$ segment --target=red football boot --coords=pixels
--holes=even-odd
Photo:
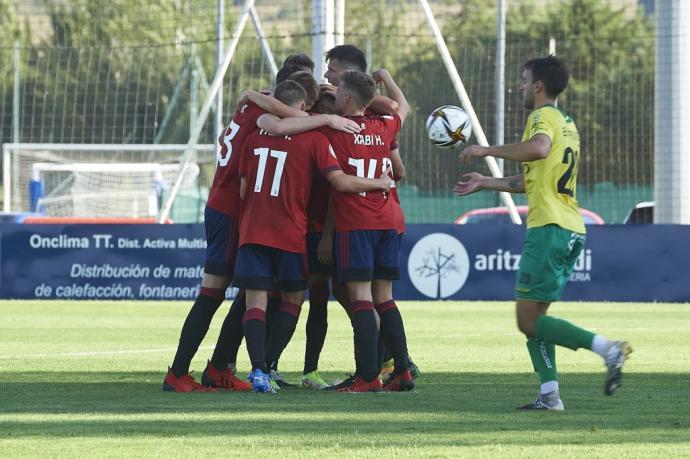
[[[227,368],[223,371],[218,371],[210,361],[208,361],[207,366],[202,375],[201,381],[204,386],[236,391],[250,391],[252,387],[249,383],[238,378]]]
[[[393,374],[386,384],[383,388],[384,391],[391,392],[396,392],[409,391],[414,388],[414,379],[411,374],[410,370],[406,370],[398,374]]]
[[[215,392],[215,389],[203,386],[202,384],[197,383],[191,375],[191,373],[180,377],[176,377],[169,367],[168,372],[164,380],[163,389],[165,391],[169,391],[181,393],[198,392]]]
[[[382,390],[382,384],[380,378],[376,377],[372,381],[368,382],[361,377],[357,377],[351,385],[338,389],[338,392],[350,392],[354,393],[369,392],[378,392]]]

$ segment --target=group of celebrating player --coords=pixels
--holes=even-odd
[[[307,287],[310,305],[302,386],[346,392],[411,391],[417,370],[409,359],[403,321],[392,295],[392,281],[399,278],[398,254],[400,237],[404,231],[404,219],[394,185],[405,173],[395,140],[410,109],[401,90],[386,69],[367,74],[364,53],[353,45],[340,45],[327,52],[328,71],[324,74],[330,84],[319,85],[312,75],[314,63],[305,53],[288,56],[276,77],[276,87],[268,91],[243,93],[231,122],[219,136],[218,166],[205,211],[207,254],[201,290],[183,325],[177,352],[164,380],[163,389],[177,392],[210,391],[218,388],[273,393],[288,384],[278,372],[278,360],[294,333]],[[347,312],[354,331],[355,375],[336,385],[328,384],[316,370],[327,330],[327,304],[331,291]],[[216,347],[199,383],[189,374],[189,366],[231,284],[240,289],[222,325]],[[236,376],[237,352],[244,337],[252,367],[247,382]],[[378,85],[384,85],[388,97],[378,94]]]

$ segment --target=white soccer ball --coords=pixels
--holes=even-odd
[[[469,140],[472,130],[471,123],[467,114],[462,108],[452,105],[444,105],[434,110],[427,119],[426,126],[429,140],[435,145],[441,148],[446,148],[459,147],[463,145]]]

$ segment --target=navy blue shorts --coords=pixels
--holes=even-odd
[[[321,239],[322,233],[320,232],[309,232],[307,235],[307,250],[309,274],[320,274],[335,275],[336,271],[335,264],[327,265],[323,265],[319,260],[317,254],[318,245]]]
[[[296,292],[305,290],[307,286],[307,277],[306,254],[289,252],[266,246],[254,244],[245,244],[239,248],[235,270],[233,286],[246,289],[272,291],[275,282],[281,291]]]
[[[231,216],[210,208],[206,207],[205,212],[205,225],[207,245],[205,267],[203,272],[213,275],[233,277],[237,253],[239,236],[239,221]]]
[[[335,240],[336,261],[338,272],[338,281],[342,283],[353,281],[368,281],[377,279],[396,280],[400,278],[399,261],[399,238],[396,230],[357,230],[346,232],[337,232]]]

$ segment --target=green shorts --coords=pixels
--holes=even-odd
[[[545,226],[527,229],[515,289],[517,299],[545,302],[551,302],[559,300],[564,287],[572,272],[574,265],[584,246],[585,235],[567,230],[551,223]]]

